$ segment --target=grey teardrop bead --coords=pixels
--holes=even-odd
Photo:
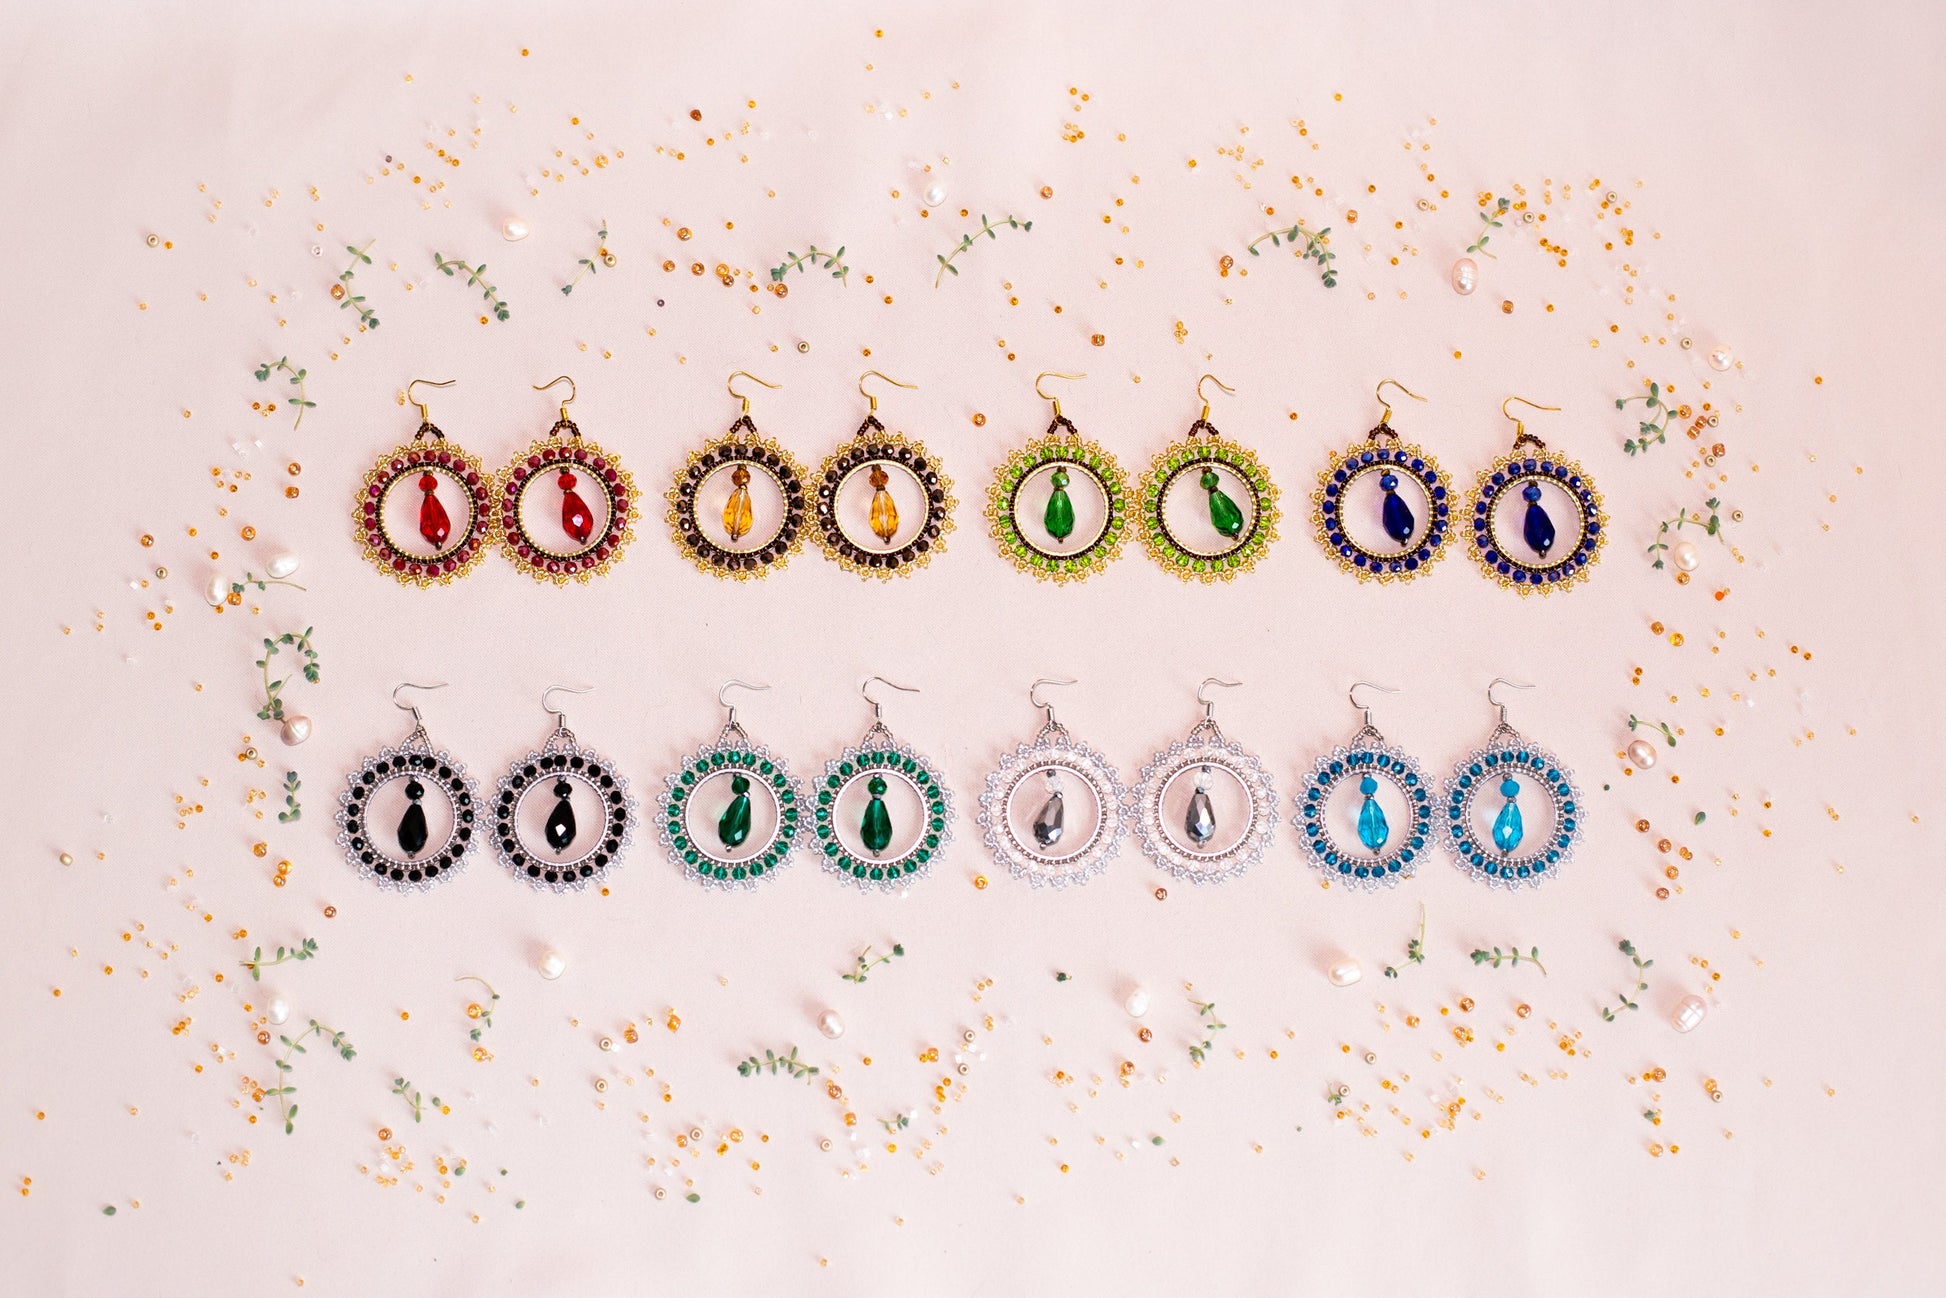
[[[1199,847],[1209,842],[1216,834],[1216,819],[1214,809],[1207,792],[1199,787],[1194,792],[1189,802],[1184,822],[1185,831],[1191,841]]]
[[[1064,806],[1063,795],[1058,790],[1050,792],[1033,823],[1032,830],[1036,841],[1043,847],[1052,847],[1060,841],[1064,831]]]

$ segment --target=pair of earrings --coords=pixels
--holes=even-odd
[[[874,376],[902,388],[915,388],[872,369],[860,376],[859,389],[870,405],[856,432],[823,461],[814,491],[807,486],[807,472],[789,451],[760,433],[750,414],[750,399],[734,387],[740,377],[773,389],[780,387],[740,370],[729,375],[728,393],[741,402],[741,413],[728,429],[690,454],[667,493],[667,519],[676,542],[700,570],[721,577],[762,577],[781,567],[801,549],[807,527],[828,558],[863,577],[909,576],[941,550],[954,525],[952,483],[922,442],[886,429],[877,417],[878,398],[865,388],[864,379]]]
[[[355,509],[356,536],[369,563],[404,584],[424,587],[469,575],[497,538],[516,567],[536,579],[564,585],[571,579],[585,582],[621,559],[638,516],[633,479],[614,455],[584,438],[566,409],[577,397],[573,380],[565,375],[533,388],[543,392],[565,381],[571,388],[554,425],[496,475],[486,472],[478,458],[451,442],[430,419],[428,406],[414,397],[415,386],[450,387],[455,381],[411,380],[405,399],[418,407],[421,422],[409,440],[380,457],[365,474]],[[462,522],[455,525],[448,502],[463,506]],[[558,498],[544,490],[550,479],[559,492]]]
[[[1060,582],[1087,579],[1118,557],[1132,529],[1159,566],[1187,580],[1228,580],[1253,568],[1275,536],[1279,514],[1276,489],[1261,463],[1247,447],[1227,439],[1209,421],[1208,400],[1182,438],[1155,456],[1132,507],[1125,473],[1111,451],[1082,435],[1040,383],[1048,377],[1070,380],[1086,377],[1049,371],[1036,376],[1035,392],[1053,406],[1049,428],[1003,461],[988,492],[988,525],[1002,556],[1028,575]],[[1207,373],[1196,385],[1201,400],[1205,381],[1235,391]]]
[[[615,763],[580,742],[567,727],[565,713],[548,702],[555,691],[586,692],[572,687],[551,686],[542,693],[542,707],[556,723],[541,745],[512,761],[486,804],[465,765],[432,742],[419,706],[398,700],[400,691],[445,688],[405,683],[393,690],[393,704],[412,714],[413,729],[401,743],[383,747],[351,772],[339,801],[337,841],[352,868],[384,889],[424,890],[461,870],[480,836],[490,837],[500,863],[516,878],[557,893],[602,883],[633,841],[637,805]]]
[[[1456,506],[1449,481],[1436,459],[1415,444],[1405,442],[1388,421],[1393,409],[1382,394],[1388,385],[1417,401],[1426,400],[1388,377],[1375,391],[1383,412],[1377,426],[1330,461],[1312,494],[1314,527],[1319,543],[1343,570],[1369,582],[1406,581],[1426,572],[1443,554],[1457,532],[1488,578],[1523,594],[1569,588],[1586,577],[1605,541],[1606,517],[1592,479],[1577,462],[1552,452],[1507,409],[1515,401],[1538,410],[1559,411],[1515,396],[1502,401],[1502,415],[1515,425],[1512,448],[1481,471],[1468,507]],[[1564,545],[1554,517],[1573,518],[1572,538]],[[1408,487],[1419,506],[1417,512],[1400,488]]]

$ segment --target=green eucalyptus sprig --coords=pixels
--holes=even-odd
[[[317,406],[315,402],[307,399],[305,392],[306,369],[289,365],[287,357],[280,357],[277,361],[261,363],[254,373],[259,382],[266,382],[273,372],[283,372],[289,375],[288,383],[296,388],[296,396],[287,402],[297,410],[293,431],[300,427],[305,410]]]
[[[1638,422],[1638,436],[1624,440],[1624,451],[1630,455],[1645,453],[1651,446],[1664,443],[1670,423],[1675,418],[1678,407],[1671,406],[1663,400],[1663,389],[1657,382],[1649,381],[1647,394],[1616,399],[1615,406],[1621,411],[1631,402],[1639,400],[1644,402],[1648,418]]]
[[[353,260],[338,278],[345,289],[345,296],[340,299],[340,309],[352,308],[358,313],[360,328],[375,329],[381,324],[375,313],[365,305],[365,297],[351,292],[350,286],[359,264],[372,265],[372,260],[367,251],[375,240],[369,240],[363,248],[346,245],[346,251],[352,255]]]
[[[1641,729],[1648,729],[1657,731],[1664,737],[1668,746],[1673,747],[1677,746],[1677,737],[1671,727],[1665,722],[1651,722],[1637,717],[1631,714],[1628,720],[1628,727],[1631,732]]]
[[[449,277],[456,277],[459,272],[465,272],[468,284],[481,290],[494,318],[504,322],[510,318],[510,308],[497,294],[497,289],[483,278],[486,267],[484,262],[473,268],[460,260],[448,260],[435,251],[435,268]]]
[[[570,295],[575,287],[584,275],[592,275],[598,273],[597,261],[612,268],[616,263],[616,259],[606,246],[609,234],[604,217],[598,232],[598,248],[591,257],[584,257],[578,261],[579,268],[568,283],[560,288],[564,296]]]
[[[1507,212],[1511,205],[1510,199],[1501,196],[1491,211],[1483,211],[1478,214],[1483,224],[1477,239],[1465,250],[1469,254],[1477,253],[1497,260],[1497,255],[1487,250],[1486,246],[1490,239],[1492,230],[1503,228],[1503,223],[1499,218]]]
[[[1653,559],[1652,568],[1658,570],[1665,566],[1664,554],[1670,546],[1663,538],[1672,532],[1692,523],[1703,527],[1706,535],[1722,538],[1722,523],[1719,515],[1720,499],[1713,497],[1704,502],[1708,513],[1706,520],[1699,511],[1680,511],[1674,518],[1660,523],[1656,540],[1647,547],[1647,552]]]
[[[1408,940],[1407,952],[1404,963],[1411,964],[1423,964],[1425,960],[1425,946],[1426,916],[1425,905],[1421,903],[1418,937]],[[1387,966],[1383,971],[1385,977],[1395,979],[1399,978],[1401,970],[1396,966]]]
[[[297,772],[287,771],[284,783],[284,790],[286,809],[277,814],[278,821],[284,823],[292,823],[301,819],[302,811],[297,795],[301,788],[301,781]]]
[[[972,247],[976,238],[982,235],[997,239],[998,230],[1002,228],[1016,228],[1024,232],[1032,231],[1032,220],[1022,221],[1011,215],[999,223],[992,222],[983,214],[979,231],[963,235],[961,241],[950,254],[939,254],[935,257],[939,265],[935,280],[935,289],[939,286],[947,272],[957,276],[960,270],[953,264],[958,256]]]
[[[787,1054],[780,1055],[769,1049],[765,1050],[761,1060],[754,1055],[736,1065],[740,1076],[751,1077],[767,1071],[773,1075],[780,1073],[809,1082],[820,1072],[818,1068],[800,1060],[797,1047],[793,1045]]]
[[[293,1037],[281,1034],[278,1039],[286,1047],[284,1057],[273,1062],[281,1077],[279,1086],[265,1089],[264,1095],[274,1097],[278,1100],[286,1134],[294,1133],[294,1120],[299,1106],[288,1099],[296,1089],[290,1078],[294,1071],[292,1055],[308,1053],[303,1040],[315,1035],[324,1037],[346,1062],[355,1057],[356,1052],[345,1033],[330,1028],[311,1018],[308,1028]]]
[[[1333,263],[1337,255],[1326,246],[1329,226],[1314,232],[1299,222],[1288,227],[1267,232],[1249,244],[1247,250],[1251,256],[1261,256],[1258,245],[1268,240],[1274,248],[1288,241],[1295,250],[1300,238],[1304,245],[1299,252],[1300,260],[1314,260],[1319,264],[1322,284],[1329,289],[1338,283]]]
[[[234,580],[229,583],[230,593],[240,595],[248,588],[253,587],[260,591],[265,591],[272,586],[284,586],[302,591],[308,588],[287,579],[268,577],[259,577],[247,571],[240,580]]]
[[[307,682],[314,684],[320,680],[321,672],[320,658],[311,640],[312,627],[299,634],[286,633],[274,639],[264,639],[264,656],[255,662],[262,670],[266,701],[256,714],[260,720],[283,721],[285,717],[282,694],[284,688],[296,674],[301,674]],[[283,646],[291,646],[303,659],[298,672],[275,681],[270,677],[269,664]]]
[[[478,1043],[486,1030],[492,1027],[493,1007],[500,998],[496,990],[484,979],[477,976],[467,975],[455,979],[455,981],[474,981],[486,988],[490,997],[489,1003],[480,1007],[478,1014],[469,1016],[477,1019],[478,1025],[470,1030],[470,1039]]]
[[[869,971],[879,965],[904,956],[905,950],[902,943],[895,943],[888,953],[871,959],[871,947],[867,946],[855,959],[855,967],[852,971],[841,975],[844,980],[856,983],[862,983],[868,979]]]
[[[411,1112],[415,1123],[421,1123],[425,1105],[421,1093],[405,1078],[399,1077],[394,1080],[392,1093],[401,1097],[405,1101]],[[436,1109],[441,1108],[441,1102],[437,1096],[431,1096],[430,1105]]]
[[[262,946],[256,947],[252,957],[239,963],[248,970],[253,981],[260,981],[263,969],[289,962],[299,962],[309,960],[317,956],[319,949],[315,939],[307,937],[301,940],[301,945],[295,948],[277,947],[273,956],[265,959]]]
[[[894,1134],[898,1131],[906,1129],[909,1125],[910,1115],[904,1111],[892,1118],[880,1118],[876,1121],[890,1134]]]
[[[1538,956],[1538,947],[1530,947],[1529,953],[1523,954],[1515,947],[1503,954],[1502,949],[1495,945],[1490,951],[1485,949],[1475,949],[1469,954],[1475,966],[1486,965],[1497,969],[1504,961],[1515,967],[1524,962],[1536,966],[1545,977],[1548,972]]]
[[[1623,938],[1619,944],[1619,950],[1632,959],[1637,982],[1632,992],[1625,994],[1617,993],[1618,1005],[1601,1010],[1604,1021],[1614,1022],[1620,1012],[1637,1010],[1641,1007],[1634,998],[1646,990],[1647,985],[1645,977],[1646,970],[1652,966],[1655,961],[1642,959],[1631,941]]]
[[[1190,1046],[1189,1053],[1193,1063],[1200,1067],[1207,1059],[1213,1049],[1215,1035],[1228,1026],[1215,1016],[1215,1002],[1199,1002],[1192,999],[1192,1003],[1196,1005],[1204,1038],[1201,1042]]]
[[[805,254],[801,255],[788,251],[782,264],[770,269],[770,276],[773,282],[781,282],[790,270],[804,271],[813,265],[829,270],[831,276],[846,284],[849,268],[842,260],[845,249],[842,245],[834,251],[827,252],[812,245]]]
[[[1326,1102],[1334,1108],[1344,1108],[1347,1102],[1349,1091],[1348,1085],[1340,1083],[1325,1096]]]

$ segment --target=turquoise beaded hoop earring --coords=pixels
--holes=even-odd
[[[1502,685],[1523,689],[1532,687],[1498,678],[1488,688],[1489,703],[1499,707],[1499,721],[1484,745],[1463,757],[1444,785],[1445,837],[1460,869],[1492,887],[1520,888],[1554,876],[1572,860],[1575,844],[1581,840],[1581,797],[1570,770],[1558,758],[1521,735],[1508,724],[1506,706],[1494,700],[1493,689]],[[1523,812],[1520,796],[1535,791],[1549,806],[1550,822],[1543,827],[1529,823],[1533,800]],[[1483,834],[1479,827],[1487,812],[1494,812],[1489,832]],[[1502,800],[1496,809],[1491,800],[1495,795]]]
[[[1358,702],[1357,691],[1361,686],[1392,694],[1398,691],[1358,681],[1348,693],[1353,706],[1361,710],[1364,724],[1350,742],[1320,757],[1302,780],[1304,787],[1294,818],[1300,844],[1309,862],[1328,878],[1366,891],[1393,885],[1416,874],[1418,860],[1427,850],[1432,838],[1432,783],[1412,757],[1388,743],[1372,723],[1371,710]],[[1344,786],[1354,784],[1360,797],[1352,817],[1333,810],[1334,795]],[[1342,846],[1333,824],[1355,821],[1358,848]],[[1404,825],[1394,825],[1378,795],[1387,786],[1396,794],[1394,816],[1403,810]]]
[[[828,762],[815,799],[814,826],[826,871],[865,890],[898,891],[931,872],[931,865],[952,841],[952,796],[936,767],[910,747],[899,742],[884,725],[882,704],[870,696],[869,687],[875,682],[909,693],[917,691],[874,675],[861,685],[860,693],[874,708],[874,721],[861,740]]]
[[[514,760],[495,786],[492,813],[495,848],[501,864],[517,879],[558,893],[603,883],[632,842],[636,819],[636,800],[628,793],[628,782],[600,752],[581,745],[566,723],[564,711],[548,702],[554,692],[585,693],[587,689],[555,685],[543,690],[542,706],[557,724],[542,745]],[[537,847],[525,831],[538,817],[524,811],[531,797],[536,807],[549,807]]]
[[[729,688],[768,689],[763,685],[731,680],[719,689],[718,703],[726,709],[725,724],[715,740],[684,758],[677,772],[667,777],[661,798],[659,839],[671,863],[695,881],[714,888],[751,888],[780,871],[788,862],[800,830],[804,798],[801,780],[790,774],[787,762],[764,746],[753,744],[726,698]]]
[[[1383,390],[1390,385],[1416,401],[1426,400],[1389,378],[1381,381],[1376,392],[1382,408],[1381,419],[1362,441],[1349,446],[1326,466],[1312,495],[1314,528],[1320,545],[1342,570],[1366,581],[1407,581],[1425,572],[1444,554],[1451,521],[1450,483],[1438,462],[1417,445],[1404,442],[1388,422],[1392,407],[1383,401]],[[1375,502],[1369,498],[1368,478],[1383,493]]]
[[[1513,401],[1541,410],[1560,410],[1511,396],[1502,403],[1502,414],[1516,425],[1512,449],[1480,472],[1471,510],[1472,552],[1488,578],[1523,595],[1537,590],[1546,595],[1582,582],[1601,555],[1607,519],[1592,478],[1575,462],[1551,451],[1506,409]],[[1575,534],[1563,544],[1550,505],[1575,521]],[[1504,505],[1512,505],[1509,493],[1517,489],[1525,508],[1511,507],[1521,515],[1517,533]]]
[[[1276,799],[1271,777],[1257,757],[1224,736],[1214,719],[1214,704],[1205,694],[1210,685],[1232,687],[1241,683],[1205,678],[1196,694],[1206,713],[1185,738],[1156,753],[1143,769],[1134,797],[1136,833],[1145,853],[1156,867],[1193,883],[1218,882],[1239,876],[1262,860],[1273,839],[1277,822]],[[1226,787],[1216,788],[1219,771]]]

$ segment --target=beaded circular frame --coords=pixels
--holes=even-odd
[[[986,512],[989,528],[1002,556],[1024,573],[1059,583],[1087,578],[1117,558],[1127,538],[1128,522],[1126,476],[1115,457],[1098,443],[1082,437],[1070,420],[1057,415],[1044,433],[1017,450],[1000,466],[989,489]],[[1035,474],[1057,466],[1071,469],[1088,477],[1102,494],[1105,514],[1101,532],[1081,550],[1064,554],[1045,549],[1023,534],[1016,515],[1019,492]]]
[[[1449,481],[1436,459],[1414,444],[1404,443],[1383,420],[1361,442],[1348,447],[1320,474],[1317,488],[1312,493],[1314,531],[1321,547],[1344,571],[1367,581],[1407,581],[1425,572],[1445,553],[1452,520]],[[1400,551],[1384,553],[1365,547],[1346,528],[1342,504],[1354,481],[1367,474],[1385,472],[1408,476],[1421,486],[1429,516],[1417,542]]]
[[[1569,588],[1586,578],[1605,544],[1607,518],[1600,493],[1594,489],[1593,481],[1575,461],[1547,452],[1544,446],[1528,437],[1540,454],[1524,453],[1518,443],[1512,452],[1494,461],[1478,476],[1472,513],[1473,555],[1487,577],[1524,595],[1537,590],[1544,595]],[[1510,556],[1498,535],[1497,506],[1504,492],[1530,481],[1552,483],[1572,501],[1577,512],[1578,527],[1575,542],[1558,560],[1536,564]]]
[[[558,893],[585,888],[590,883],[602,883],[633,841],[636,801],[628,793],[628,784],[608,760],[592,749],[580,746],[571,732],[557,729],[540,748],[515,760],[498,782],[493,810],[495,847],[500,862],[515,878]],[[531,789],[545,781],[564,778],[583,783],[601,802],[602,826],[594,847],[574,859],[547,861],[522,842],[517,827],[518,808]]]
[[[1580,795],[1571,773],[1556,757],[1505,726],[1498,728],[1483,747],[1460,759],[1441,790],[1446,822],[1442,835],[1459,868],[1488,886],[1516,888],[1537,884],[1571,862],[1575,846],[1582,838],[1580,826]],[[1499,782],[1517,773],[1529,782],[1522,788],[1537,787],[1552,805],[1553,819],[1548,834],[1526,853],[1503,853],[1494,845],[1481,842],[1474,830],[1473,809],[1483,789],[1497,797]]]
[[[752,888],[787,865],[802,825],[803,788],[801,780],[789,773],[788,764],[765,747],[751,745],[738,728],[685,757],[679,771],[665,778],[665,789],[660,801],[659,839],[670,861],[694,881],[713,888]],[[768,793],[777,814],[769,840],[747,856],[731,858],[698,845],[688,827],[687,812],[690,798],[700,787],[718,774],[743,775]]]
[[[494,484],[500,512],[500,532],[503,548],[516,567],[536,579],[565,586],[570,580],[585,582],[619,562],[633,534],[633,524],[639,516],[633,479],[613,455],[583,438],[573,421],[559,420],[545,437],[538,440],[503,470]],[[576,488],[590,483],[607,498],[606,523],[601,535],[573,552],[549,549],[527,531],[519,507],[527,491],[558,470],[576,474]]]
[[[700,570],[718,576],[729,576],[741,580],[766,577],[774,569],[780,569],[802,548],[806,505],[805,468],[779,444],[761,435],[748,415],[740,417],[726,433],[691,452],[666,495],[668,503],[667,519],[674,539]],[[697,495],[704,483],[720,471],[744,464],[766,475],[777,485],[785,511],[776,531],[762,545],[749,550],[734,550],[720,545],[703,529],[697,509]]]
[[[1035,887],[1080,884],[1101,871],[1118,855],[1127,832],[1125,809],[1128,793],[1115,769],[1101,753],[1073,739],[1064,728],[1055,725],[1003,757],[997,769],[989,774],[980,799],[979,823],[985,831],[985,842],[997,865],[1006,867],[1015,878],[1025,879]],[[1096,823],[1087,842],[1071,852],[1051,854],[1016,834],[1011,813],[1013,797],[1033,775],[1051,771],[1072,776],[1087,788],[1097,807]]]
[[[1153,461],[1142,486],[1142,534],[1146,549],[1158,565],[1186,580],[1230,580],[1254,567],[1271,541],[1276,540],[1280,510],[1277,490],[1256,455],[1242,445],[1223,440],[1218,429],[1199,418],[1181,439],[1167,447]],[[1164,514],[1169,491],[1179,477],[1219,464],[1252,496],[1252,511],[1243,534],[1226,550],[1209,554],[1188,547],[1170,528]]]
[[[933,554],[943,550],[945,538],[954,528],[952,513],[957,504],[952,492],[952,484],[922,443],[887,431],[875,416],[868,416],[851,439],[823,461],[814,512],[817,538],[826,555],[849,572],[882,579],[909,575],[929,562]],[[925,519],[916,535],[904,545],[890,551],[869,550],[853,541],[835,516],[840,489],[852,475],[880,461],[911,474],[927,497]]]
[[[824,869],[838,878],[854,883],[862,890],[896,891],[931,873],[931,864],[952,841],[953,796],[933,766],[907,746],[899,743],[877,727],[858,745],[849,747],[828,763],[816,794],[813,824]],[[926,809],[926,822],[905,851],[889,858],[859,856],[846,847],[832,817],[845,788],[856,781],[876,774],[896,778],[913,789]]]
[[[1257,757],[1222,736],[1212,724],[1202,722],[1188,738],[1156,753],[1143,769],[1133,797],[1136,809],[1135,831],[1145,853],[1154,865],[1176,877],[1196,883],[1220,882],[1237,877],[1262,860],[1272,842],[1277,823],[1276,798],[1271,776]],[[1164,824],[1161,804],[1172,781],[1191,769],[1205,764],[1228,772],[1243,788],[1250,804],[1249,822],[1244,833],[1228,847],[1216,852],[1202,852],[1182,846]]]
[[[491,490],[493,479],[474,455],[448,443],[439,428],[425,421],[410,440],[380,457],[364,475],[354,516],[356,537],[367,560],[381,572],[407,585],[445,584],[470,573],[490,547],[494,536]],[[418,555],[407,550],[393,537],[385,519],[385,502],[403,480],[429,471],[458,487],[468,502],[469,515],[458,539],[434,555]]]
[[[1432,838],[1432,785],[1415,760],[1396,747],[1388,746],[1377,730],[1367,727],[1348,744],[1320,757],[1305,776],[1294,819],[1300,846],[1309,862],[1328,878],[1365,891],[1393,885],[1416,874],[1418,859],[1428,851]],[[1368,776],[1387,782],[1402,795],[1410,814],[1410,826],[1396,834],[1389,852],[1345,851],[1326,822],[1332,796],[1343,783]]]
[[[463,869],[472,844],[478,797],[477,782],[446,751],[433,749],[424,729],[417,729],[401,745],[384,747],[347,776],[347,787],[339,799],[337,844],[345,850],[347,862],[361,875],[383,888],[401,891],[423,890]],[[452,821],[446,838],[438,848],[410,859],[395,856],[377,847],[365,819],[372,794],[388,783],[412,777],[438,785],[451,805]]]

